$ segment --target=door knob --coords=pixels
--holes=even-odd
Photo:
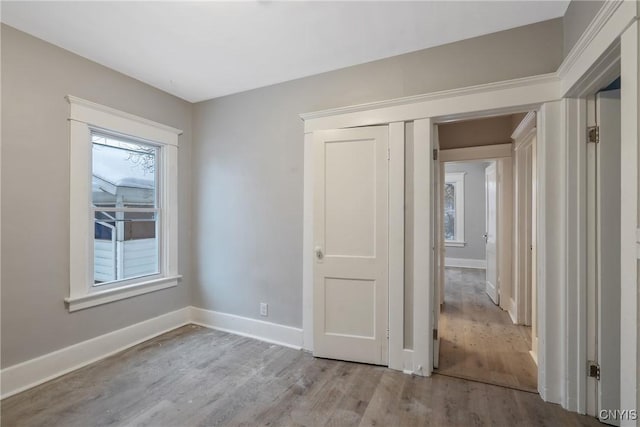
[[[488,242],[488,233],[484,233],[483,236],[483,237],[485,240],[485,242]]]
[[[316,257],[318,260],[322,260],[324,256],[321,246],[320,248],[319,246],[315,248],[315,253]]]

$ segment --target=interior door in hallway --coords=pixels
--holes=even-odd
[[[486,230],[485,234],[486,256],[486,292],[495,304],[499,304],[498,277],[497,248],[497,170],[496,163],[492,162],[485,170],[485,193],[486,201],[485,205],[486,213]]]
[[[314,356],[384,365],[388,362],[388,126],[377,126],[314,132],[314,244],[315,248],[313,308],[314,312]]]
[[[621,238],[621,210],[620,175],[621,153],[621,121],[620,90],[599,92],[596,96],[596,118],[599,131],[599,143],[595,144],[596,156],[596,200],[597,230],[596,234],[597,248],[597,273],[596,277],[598,333],[597,343],[598,361],[600,368],[600,379],[598,383],[598,409],[620,409],[620,339],[620,318],[621,302],[620,298],[621,268],[620,258]],[[600,421],[617,424],[608,417]]]

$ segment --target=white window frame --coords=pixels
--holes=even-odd
[[[445,184],[453,184],[455,188],[455,209],[456,215],[455,222],[456,240],[445,240],[445,246],[454,247],[464,247],[466,243],[464,239],[465,208],[464,205],[464,180],[465,172],[452,172],[448,173],[445,173]]]
[[[178,273],[177,168],[178,137],[183,131],[171,127],[69,95],[66,98],[70,105],[69,127],[70,136],[70,292],[65,301],[70,312],[176,286],[181,277]],[[107,288],[94,286],[93,256],[94,226],[91,205],[92,146],[91,133],[93,129],[149,141],[158,146],[160,153],[157,166],[159,170],[159,196],[162,201],[159,229],[159,264],[160,274],[115,283]]]

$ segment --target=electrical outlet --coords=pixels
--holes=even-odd
[[[266,303],[260,303],[260,315],[266,317],[268,316],[268,304]]]

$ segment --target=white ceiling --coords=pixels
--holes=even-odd
[[[426,48],[562,16],[570,1],[372,2],[16,2],[2,1],[2,22],[189,101],[195,102]]]

